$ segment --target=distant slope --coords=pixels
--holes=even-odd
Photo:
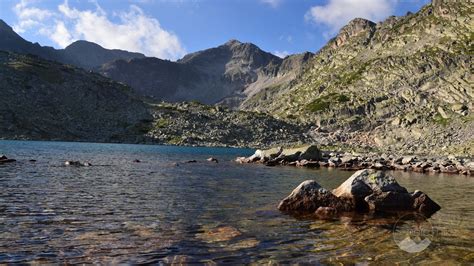
[[[88,69],[95,69],[106,63],[111,62],[117,60],[130,60],[136,58],[144,58],[145,56],[140,53],[135,53],[122,50],[114,49],[106,49],[96,43],[84,41],[76,41],[68,46],[64,49],[60,51],[64,57],[66,61],[65,62]]]
[[[290,83],[302,70],[303,66],[312,55],[311,53],[293,56],[282,59],[272,54],[263,51],[253,44],[232,40],[220,46],[187,55],[177,62],[172,62],[153,58],[137,59],[127,62],[121,61],[111,62],[103,66],[100,71],[103,75],[128,84],[142,94],[162,100],[175,102],[195,100],[208,104],[220,103],[233,107],[238,107],[248,96],[256,93],[265,88]]]
[[[283,87],[268,93],[257,94],[246,102],[245,109],[265,111],[286,119],[313,123],[323,131],[356,132],[367,132],[364,138],[367,145],[416,152],[428,151],[435,152],[457,146],[458,151],[473,154],[474,150],[474,94],[472,68],[474,23],[472,19],[474,8],[469,1],[446,1],[437,0],[423,8],[415,14],[408,14],[403,17],[391,17],[378,24],[362,19],[355,19],[341,29],[340,33],[315,55],[304,74],[290,86]],[[362,139],[362,133],[352,137]]]
[[[131,94],[129,88],[93,73],[77,68],[34,57],[4,52],[0,52],[0,138],[15,139],[68,140],[111,142],[119,141],[126,142],[133,142],[142,140],[143,131],[142,124],[152,119],[146,105]]]
[[[13,52],[21,54],[31,54],[39,56],[46,59],[68,64],[72,64],[87,69],[95,69],[108,62],[121,59],[128,60],[135,58],[141,58],[145,57],[143,54],[130,52],[121,50],[112,50],[106,49],[95,43],[84,41],[76,41],[64,49],[55,49],[51,47],[43,47],[36,43],[34,44],[25,40],[15,32],[13,30],[10,26],[0,19],[0,50]]]

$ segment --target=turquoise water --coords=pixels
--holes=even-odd
[[[240,165],[233,162],[234,157],[250,155],[254,151],[246,149],[206,148],[110,144],[10,141],[0,141],[0,152],[19,161],[15,163],[0,165],[0,263],[215,263],[319,263],[326,264],[359,262],[377,264],[390,262],[411,263],[434,263],[438,262],[467,263],[474,261],[474,235],[473,230],[474,204],[470,196],[474,188],[474,179],[463,176],[439,175],[425,175],[397,172],[392,173],[399,182],[410,190],[421,189],[444,208],[429,220],[437,232],[428,248],[419,253],[408,253],[398,247],[393,236],[393,226],[376,219],[360,221],[345,217],[337,221],[301,220],[280,213],[275,209],[278,202],[303,180],[314,179],[327,188],[334,188],[353,173],[327,169],[301,169],[289,167],[267,167],[260,165]],[[92,167],[63,167],[65,159],[92,162]],[[220,159],[218,164],[205,161],[210,156]],[[184,163],[195,159],[198,163]]]

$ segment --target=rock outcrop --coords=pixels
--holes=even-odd
[[[338,214],[350,212],[382,212],[416,212],[421,214],[428,218],[442,208],[439,205],[428,197],[425,193],[418,191],[410,193],[403,187],[398,184],[394,178],[382,172],[378,172],[373,170],[364,169],[355,173],[342,184],[331,192],[321,187],[316,181],[310,180],[305,181],[292,191],[290,195],[281,201],[278,207],[280,211],[294,215],[314,214],[318,217],[324,218],[333,217]]]

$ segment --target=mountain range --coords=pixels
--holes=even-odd
[[[259,146],[285,142],[283,136],[290,142],[314,142],[338,149],[356,149],[413,153],[433,153],[474,154],[474,93],[472,85],[473,24],[472,20],[473,6],[467,1],[435,0],[417,12],[398,17],[392,16],[378,23],[359,18],[353,20],[322,48],[314,54],[309,52],[280,58],[259,48],[253,44],[232,40],[217,47],[189,54],[175,62],[119,50],[110,50],[90,42],[78,41],[63,49],[45,47],[24,40],[5,23],[0,20],[0,49],[9,52],[4,54],[0,77],[8,96],[17,99],[17,105],[5,103],[3,113],[11,112],[8,120],[3,116],[2,121],[19,121],[19,117],[33,111],[17,112],[18,106],[40,104],[33,101],[35,94],[49,92],[39,98],[45,106],[57,106],[61,111],[53,114],[63,116],[51,129],[65,123],[64,116],[69,113],[95,110],[99,114],[96,123],[110,119],[106,133],[100,140],[105,141],[122,136],[127,139],[165,143],[209,145]],[[79,119],[86,131],[76,130],[76,140],[83,135],[92,140],[87,119],[74,113],[72,120]],[[23,131],[7,124],[0,128],[0,133],[9,131],[10,138],[20,135],[28,137],[32,129]],[[61,90],[68,91],[74,88],[80,95],[71,95],[78,103],[72,110],[64,109],[61,104],[73,104]],[[79,103],[88,99],[85,95],[97,98],[96,104],[104,104],[104,108]],[[74,75],[67,79],[54,77],[48,68],[59,69],[60,77]],[[45,97],[53,91],[66,99]],[[219,107],[194,104],[181,104],[189,100]],[[122,130],[113,130],[119,121],[123,122]],[[107,97],[101,94],[101,86],[107,87]],[[249,134],[244,138],[233,129]],[[117,110],[118,106],[127,109],[132,101],[130,110]],[[24,99],[28,91],[32,94],[29,100]],[[64,124],[62,128],[75,128],[70,124]],[[28,75],[39,80],[28,81]],[[38,132],[33,138],[42,138]],[[69,84],[70,80],[83,81]],[[117,98],[112,97],[115,87]],[[112,103],[105,103],[109,96]]]
[[[296,78],[302,71],[305,63],[314,55],[310,52],[289,56],[282,59],[270,53],[263,51],[255,45],[250,43],[242,43],[236,40],[231,40],[226,43],[217,47],[189,54],[176,62],[167,61],[156,58],[140,58],[129,60],[118,60],[105,64],[100,68],[99,72],[108,77],[125,83],[133,87],[141,94],[169,102],[177,102],[194,100],[207,104],[221,104],[234,108],[238,108],[245,101],[263,89],[285,85]]]
[[[64,49],[55,49],[51,47],[42,46],[37,43],[32,43],[24,39],[20,36],[6,23],[0,19],[0,50],[13,52],[21,54],[29,54],[36,55],[42,58],[55,61],[66,64],[70,64],[90,70],[96,69],[106,63],[119,59],[128,60],[135,58],[145,58],[143,54],[114,49],[115,50],[106,49],[97,44],[83,40],[74,42]]]
[[[77,41],[62,49],[55,49],[26,41],[20,36],[8,25],[0,19],[0,50],[8,51],[23,54],[30,54],[62,63],[73,65],[98,72],[117,81],[128,84],[140,94],[156,99],[170,102],[197,101],[207,104],[223,104],[231,107],[238,108],[242,102],[263,89],[287,84],[302,72],[304,64],[314,55],[308,52],[302,54],[292,55],[282,59],[270,53],[263,51],[255,45],[250,43],[242,43],[236,40],[232,40],[218,47],[192,53],[175,62],[152,57],[146,57],[142,54],[119,50],[106,49],[95,43],[84,41]]]

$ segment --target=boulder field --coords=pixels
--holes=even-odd
[[[285,198],[279,203],[278,208],[282,212],[293,215],[309,215],[313,214],[322,219],[333,218],[343,214],[352,212],[361,213],[384,213],[413,212],[421,214],[428,218],[442,208],[424,193],[420,191],[408,192],[407,189],[399,185],[395,179],[384,172],[370,169],[364,169],[356,172],[338,187],[334,190],[330,191],[322,187],[314,180],[308,180],[303,182],[292,191],[290,195]]]

